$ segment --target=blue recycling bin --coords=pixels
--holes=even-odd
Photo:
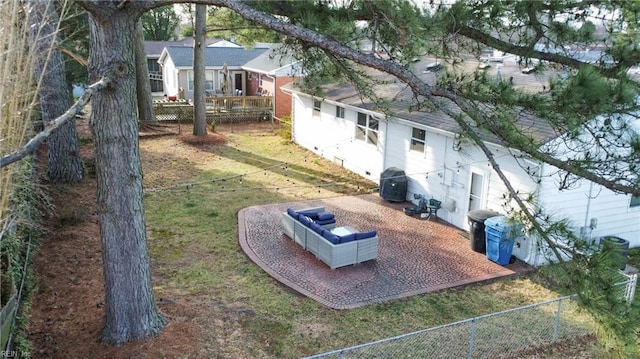
[[[521,231],[521,226],[513,223],[509,223],[506,216],[496,216],[485,220],[486,256],[488,259],[501,265],[505,265],[509,264],[512,253],[515,240]]]

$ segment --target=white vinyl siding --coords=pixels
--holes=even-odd
[[[452,134],[402,119],[378,120],[363,110],[326,101],[317,115],[312,116],[314,104],[313,96],[293,94],[293,137],[296,143],[341,166],[376,182],[384,169],[395,167],[402,169],[409,179],[406,200],[413,200],[413,194],[422,194],[442,201],[443,208],[438,212],[438,217],[459,228],[468,229],[468,213],[471,179],[474,173],[483,176],[483,197],[481,208],[494,210],[506,216],[516,204],[509,202],[505,207],[505,186],[489,164],[484,154],[479,148],[470,146],[461,151],[456,150],[460,141]],[[524,195],[534,193],[536,200],[531,206],[543,208],[548,212],[570,220],[577,230],[589,224],[594,217],[598,227],[587,233],[594,239],[607,235],[614,235],[629,240],[631,249],[640,246],[640,198],[615,193],[583,180],[574,188],[558,192],[557,175],[558,169],[548,165],[524,163],[521,159],[514,159],[508,151],[501,147],[491,145],[491,149],[499,160],[500,167],[515,190]],[[415,128],[424,128],[424,152],[415,151],[421,146],[414,140],[422,140],[422,133],[413,134]],[[338,117],[337,106],[345,108],[344,120]],[[531,177],[525,172],[529,165],[534,166],[535,176]],[[524,246],[519,258],[529,257],[528,247]]]
[[[554,175],[558,169],[548,166],[546,176],[541,179],[543,188],[540,192],[540,200],[547,211],[571,220],[575,227],[588,227],[592,218],[597,218],[597,226],[589,235],[595,239],[603,236],[614,235],[630,241],[630,247],[640,247],[640,212],[637,207],[631,207],[629,196],[624,194],[619,194],[595,184],[591,185],[585,180],[580,180],[572,188],[561,191],[557,190],[558,182],[558,177]]]
[[[355,133],[358,111],[345,107],[345,119],[335,117],[335,105],[323,101],[321,112],[312,116],[313,110],[313,98],[309,96],[294,96],[292,117],[294,118],[293,137],[296,143],[325,158],[339,165],[375,182],[379,181],[379,176],[383,169],[383,161],[384,137],[379,138],[378,146],[367,145],[363,142],[355,140]],[[384,132],[385,122],[381,121],[380,133]]]

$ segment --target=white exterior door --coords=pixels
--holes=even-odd
[[[468,211],[482,209],[483,205],[484,194],[485,182],[484,175],[474,171],[472,171],[471,176],[470,187],[469,200]]]

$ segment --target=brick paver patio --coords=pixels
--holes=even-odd
[[[466,233],[440,220],[426,220],[405,215],[401,208],[410,204],[389,203],[375,194],[249,207],[239,211],[239,243],[248,257],[274,278],[289,287],[331,308],[344,309],[426,293],[467,284],[531,272],[533,268],[519,261],[507,266],[501,266],[486,259],[486,255],[472,251]],[[380,240],[378,256],[376,260],[332,270],[281,232],[281,214],[289,207],[298,209],[323,206],[329,211],[335,213],[338,226],[350,225],[361,231],[377,229]]]

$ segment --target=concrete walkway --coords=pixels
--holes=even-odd
[[[238,213],[240,245],[248,257],[274,278],[290,288],[331,308],[346,309],[493,279],[527,273],[535,269],[519,261],[507,266],[501,266],[486,259],[486,255],[472,251],[466,233],[440,220],[426,220],[405,215],[401,209],[409,203],[400,204],[387,202],[375,194],[249,207]],[[332,270],[281,232],[281,214],[288,208],[301,209],[323,205],[327,211],[335,213],[338,226],[350,225],[361,231],[377,229],[380,240],[378,256],[376,260]]]

